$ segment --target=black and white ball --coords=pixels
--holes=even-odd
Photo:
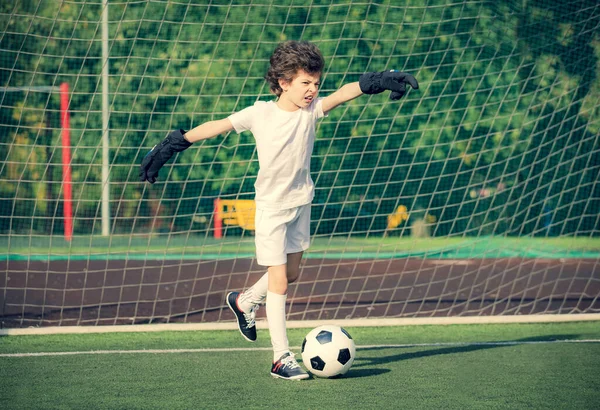
[[[327,378],[339,376],[345,374],[351,367],[355,357],[355,344],[349,333],[341,327],[334,325],[324,325],[316,328],[309,332],[304,339],[301,351],[303,363],[314,376]]]

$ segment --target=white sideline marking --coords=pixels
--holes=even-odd
[[[587,313],[585,314],[547,314],[492,316],[427,317],[411,318],[374,318],[327,320],[291,320],[286,323],[288,329],[297,328],[313,328],[321,325],[332,324],[344,327],[370,327],[393,326],[434,325],[482,324],[544,323],[594,321],[600,321],[600,313]],[[136,332],[185,331],[224,330],[237,330],[237,321],[227,322],[193,323],[144,324],[132,325],[70,326],[58,326],[19,328],[0,329],[0,336],[67,334],[123,333]],[[266,320],[256,320],[256,329],[268,329]]]
[[[15,353],[0,354],[0,357],[43,357],[84,355],[133,354],[161,354],[184,353],[203,353],[226,352],[240,352],[271,351],[272,347],[255,347],[253,348],[209,348],[187,349],[157,349],[135,350],[103,350],[87,351],[53,352]],[[557,340],[535,341],[508,341],[486,342],[451,342],[408,344],[397,344],[365,345],[357,346],[357,349],[391,349],[410,348],[433,347],[459,347],[480,346],[484,347],[525,345],[548,344],[562,343],[569,344],[585,344],[600,343],[600,339],[584,339],[580,340]],[[301,346],[294,346],[290,348],[294,350],[299,350]]]

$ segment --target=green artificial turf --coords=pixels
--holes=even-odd
[[[274,379],[269,375],[271,356],[268,333],[261,329],[257,344],[245,343],[235,331],[120,333],[79,335],[7,336],[0,338],[0,354],[44,352],[86,352],[110,350],[115,353],[20,357],[0,356],[0,409],[69,408],[86,409],[145,408],[168,409],[266,408],[321,409],[420,408],[424,409],[595,408],[600,400],[600,322],[575,322],[545,324],[415,326],[348,328],[358,346],[356,360],[347,375],[338,379],[312,379],[294,382]],[[309,329],[290,329],[288,333],[291,344],[300,358],[298,346]],[[165,349],[221,349],[166,353]],[[148,349],[160,349],[158,353],[126,353]],[[229,350],[249,347],[255,350]]]

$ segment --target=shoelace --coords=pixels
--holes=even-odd
[[[297,361],[296,361],[293,353],[291,353],[286,357],[282,359],[281,360],[282,364],[287,367],[291,369],[295,369],[300,367],[300,366]]]
[[[247,323],[246,329],[247,328],[248,329],[254,327],[255,325],[256,312],[260,306],[256,305],[249,311],[251,312],[245,313],[244,311],[244,317]]]

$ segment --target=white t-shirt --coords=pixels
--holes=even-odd
[[[274,101],[265,102],[261,101],[228,117],[237,133],[250,130],[256,140],[259,163],[259,171],[255,185],[255,199],[257,208],[268,210],[277,210],[293,208],[310,203],[314,196],[314,184],[310,175],[310,161],[314,145],[316,121],[325,116],[321,102],[322,98],[318,98],[305,108],[299,109],[293,112],[288,112],[279,108]]]

